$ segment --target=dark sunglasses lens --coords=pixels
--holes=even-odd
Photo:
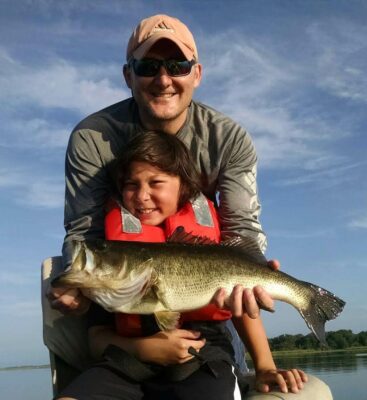
[[[187,75],[190,73],[193,63],[189,61],[185,60],[186,61],[166,60],[165,61],[150,59],[141,60],[133,60],[133,68],[136,75],[144,77],[152,77],[156,75],[163,64],[168,74],[173,77],[178,76],[182,76]]]
[[[183,61],[167,60],[165,63],[167,70],[168,74],[172,76],[180,76],[189,74],[191,70],[191,63],[188,61]]]
[[[133,64],[134,72],[139,76],[148,77],[152,77],[156,75],[160,67],[160,62],[157,60],[134,60]]]

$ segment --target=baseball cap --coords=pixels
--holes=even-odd
[[[139,59],[143,58],[152,46],[158,41],[162,39],[168,39],[175,43],[183,53],[187,60],[191,61],[193,59],[198,60],[198,54],[195,42],[192,34],[185,24],[176,18],[161,14],[158,14],[142,20],[134,30],[129,40],[127,48],[126,57],[128,61],[132,57]]]

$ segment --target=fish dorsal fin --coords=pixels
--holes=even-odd
[[[264,255],[261,251],[257,242],[256,239],[249,236],[243,236],[237,235],[224,240],[219,244],[225,247],[234,248],[239,251],[244,253],[247,257],[253,261],[262,265],[267,265],[267,260]]]
[[[217,243],[211,239],[207,237],[203,236],[198,236],[191,234],[193,233],[186,232],[183,226],[178,226],[172,234],[167,240],[168,243],[178,243],[182,244],[201,245],[216,245]]]

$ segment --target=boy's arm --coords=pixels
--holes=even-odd
[[[254,319],[250,318],[246,313],[242,317],[233,317],[232,320],[237,331],[252,359],[255,371],[268,370],[272,370],[277,369],[273,359],[261,317]]]
[[[303,387],[303,382],[307,382],[307,376],[302,370],[294,369],[288,371],[284,370],[277,370],[275,363],[272,356],[264,327],[261,318],[253,319],[244,313],[243,317],[233,317],[232,320],[236,329],[251,357],[254,364],[256,375],[256,390],[263,392],[270,392],[270,385],[278,385],[283,393],[288,392],[288,386],[291,392],[296,393]]]

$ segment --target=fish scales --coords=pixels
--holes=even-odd
[[[223,286],[229,294],[237,283],[250,288],[260,284],[275,298],[288,302],[296,293],[300,299],[304,296],[303,292],[306,288],[293,283],[286,275],[245,259],[241,253],[236,253],[220,246],[211,248],[210,254],[205,246],[191,248],[192,252],[189,260],[187,256],[187,249],[182,249],[183,245],[173,245],[171,248],[172,252],[168,252],[161,258],[162,264],[154,267],[161,279],[162,288],[165,292],[168,307],[173,310],[189,310],[198,308],[209,303],[215,291]],[[282,281],[277,277],[282,275]]]

